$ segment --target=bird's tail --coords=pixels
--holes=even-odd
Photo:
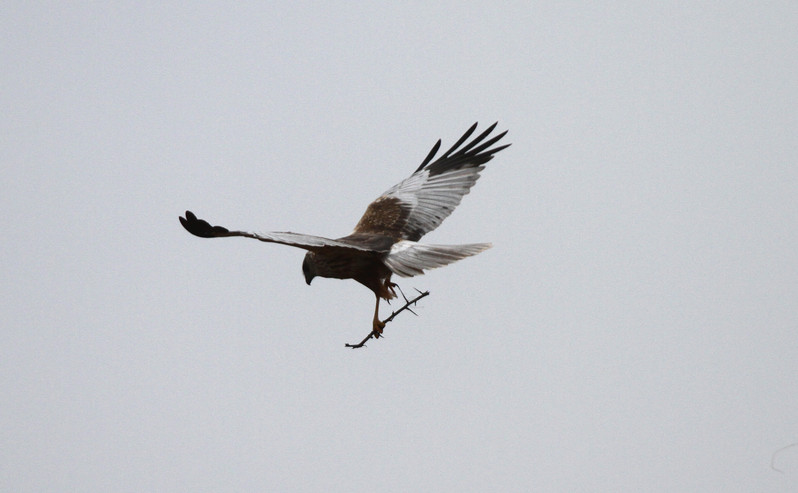
[[[422,274],[424,270],[445,266],[456,261],[479,253],[491,247],[491,243],[484,243],[453,245],[430,245],[404,240],[393,245],[390,251],[383,260],[384,264],[394,273],[402,277],[410,277]]]

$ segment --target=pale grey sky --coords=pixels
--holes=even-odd
[[[770,469],[771,453],[798,439],[798,3],[787,1],[691,3],[564,2],[354,4],[334,7],[327,3],[200,3],[189,4],[11,2],[3,8],[0,83],[3,239],[0,245],[0,491],[630,491],[794,491],[798,485],[798,448],[784,450]],[[386,337],[357,352],[343,348],[369,332],[373,295],[355,282],[318,279],[308,288],[300,275],[303,251],[241,239],[201,240],[186,233],[176,219],[186,209],[231,228],[294,231],[334,237],[349,233],[370,200],[413,171],[439,137],[449,145],[476,120],[484,126],[497,120],[513,146],[497,155],[459,209],[425,240],[439,243],[494,242],[493,250],[400,284],[406,290],[431,290],[414,315],[404,314],[386,328]]]

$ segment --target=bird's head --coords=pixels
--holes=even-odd
[[[309,251],[305,255],[302,266],[303,273],[307,284],[310,285],[312,280],[316,275],[314,260],[315,253]]]

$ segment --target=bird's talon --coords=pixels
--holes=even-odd
[[[386,324],[384,322],[377,320],[374,321],[372,334],[373,333],[375,339],[380,338],[383,332],[383,330]]]

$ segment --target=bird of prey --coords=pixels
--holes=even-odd
[[[212,226],[189,211],[179,219],[184,228],[193,235],[204,238],[239,236],[301,248],[307,251],[301,266],[308,286],[315,277],[353,279],[371,290],[376,298],[371,336],[379,337],[385,325],[379,318],[380,299],[390,300],[396,297],[396,284],[391,281],[391,276],[411,277],[422,274],[425,269],[437,268],[478,253],[490,247],[489,243],[450,245],[432,245],[418,242],[422,236],[438,227],[452,212],[475,183],[486,163],[509,144],[493,147],[508,131],[489,137],[497,124],[493,124],[467,144],[462,146],[478,127],[475,122],[448,151],[433,161],[441,145],[440,139],[412,175],[389,189],[369,205],[351,234],[337,239],[286,232],[257,233],[241,231],[232,231],[220,226]]]

